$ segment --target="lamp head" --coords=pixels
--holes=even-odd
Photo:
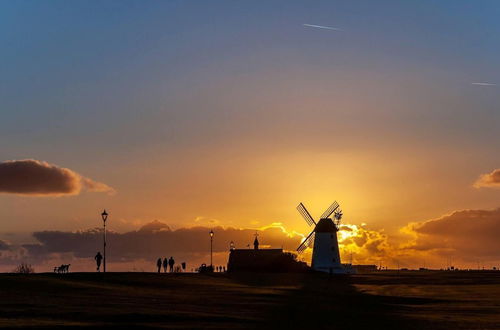
[[[107,220],[108,214],[106,211],[107,210],[104,210],[101,215],[104,222]]]
[[[210,237],[213,237],[214,235],[214,233],[212,229],[209,234],[210,234]]]

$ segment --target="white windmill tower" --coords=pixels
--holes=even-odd
[[[307,247],[313,246],[313,250],[311,267],[315,270],[331,273],[342,274],[349,272],[343,267],[341,263],[337,237],[337,232],[339,229],[340,222],[343,215],[338,203],[334,202],[322,215],[318,223],[316,223],[310,214],[301,202],[296,208],[310,226],[315,225],[314,229],[299,246],[296,250],[300,253],[304,251]],[[333,221],[331,217],[333,213]]]

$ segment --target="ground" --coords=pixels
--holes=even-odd
[[[0,274],[0,327],[46,327],[67,326],[80,327],[103,326],[122,328],[126,326],[186,328],[280,328],[377,329],[500,329],[500,272],[385,272],[336,278],[321,274],[213,274],[209,275],[191,274],[113,273],[28,274]]]

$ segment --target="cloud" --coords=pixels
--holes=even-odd
[[[7,243],[1,240],[0,241],[0,251],[9,250],[10,250],[10,245]]]
[[[46,162],[32,159],[19,160],[5,161],[0,164],[0,193],[4,193],[37,196],[50,196],[77,195],[83,190],[94,192],[103,192],[112,193],[115,191],[106,184],[94,181],[79,174],[69,169],[60,167]]]
[[[142,226],[139,230],[139,231],[144,232],[152,232],[165,231],[169,231],[171,230],[169,226],[166,224],[158,220],[155,220]]]
[[[171,255],[180,260],[187,261],[192,265],[196,263],[206,262],[210,250],[210,240],[209,233],[212,228],[215,232],[213,250],[216,255],[217,263],[224,264],[227,260],[230,243],[233,242],[237,248],[253,248],[254,235],[257,230],[261,247],[283,248],[288,251],[295,251],[303,238],[304,234],[289,230],[281,223],[274,223],[254,229],[216,226],[207,226],[185,227],[173,230],[165,223],[155,220],[136,230],[123,233],[108,232],[107,237],[108,247],[107,252],[108,260],[125,264],[134,262],[138,260],[145,260],[152,265],[157,258]],[[73,232],[53,231],[43,231],[32,233],[39,243],[22,245],[27,250],[24,258],[33,263],[42,263],[51,258],[61,259],[61,256],[71,257],[81,260],[92,260],[97,251],[101,249],[103,232],[101,228]],[[350,252],[356,253],[356,261],[360,263],[372,263],[387,255],[390,248],[387,236],[382,231],[369,230],[362,226],[344,224],[338,234],[340,246],[345,255]],[[299,257],[303,260],[310,261],[310,248]]]
[[[333,27],[319,25],[307,24],[303,24],[303,26],[308,27],[320,29],[324,29],[338,31],[343,31],[342,29]]]
[[[494,86],[498,85],[496,83],[480,82],[475,82],[471,83],[472,85],[483,86]]]
[[[409,234],[415,236],[413,242],[406,247],[418,251],[427,251],[437,256],[449,256],[453,255],[457,258],[466,261],[474,261],[479,259],[496,260],[500,259],[500,240],[497,239],[500,235],[500,208],[492,210],[467,210],[457,211],[439,218],[422,222],[409,224],[405,229]]]
[[[500,208],[493,210],[462,210],[430,220],[411,223],[401,229],[400,233],[387,233],[383,230],[369,229],[367,225],[343,224],[337,234],[343,262],[349,262],[351,258],[355,264],[380,264],[391,267],[397,266],[413,268],[423,266],[441,268],[446,266],[451,257],[455,266],[475,268],[478,260],[497,266],[500,259]],[[215,233],[213,244],[214,260],[217,264],[226,264],[230,242],[234,242],[237,248],[251,248],[256,230],[262,247],[281,247],[289,251],[294,251],[305,235],[289,230],[281,223],[275,223],[255,229],[212,226],[185,227],[173,230],[165,223],[155,220],[136,230],[120,233],[107,231],[107,252],[108,262],[114,263],[113,269],[118,270],[148,269],[154,271],[154,261],[159,257],[172,256],[179,261],[187,261],[191,268],[209,260],[210,242],[209,232],[212,228]],[[49,268],[60,263],[71,263],[76,270],[87,270],[92,269],[93,256],[102,248],[102,227],[74,232],[54,231],[40,231],[32,234],[38,243],[19,246],[5,245],[8,250],[1,253],[0,265],[12,265],[23,261]],[[299,258],[309,262],[311,255],[311,249],[307,249]]]
[[[482,174],[474,184],[473,186],[476,188],[487,187],[495,187],[500,188],[500,169],[496,169],[491,172],[492,173]]]
[[[123,233],[107,232],[107,257],[115,262],[128,262],[140,259],[145,260],[155,260],[159,257],[174,256],[184,260],[193,260],[207,255],[210,250],[210,227],[194,227],[171,230],[169,226],[156,220],[136,230]],[[39,262],[44,259],[52,257],[57,254],[69,254],[77,258],[92,259],[96,252],[102,248],[102,229],[97,228],[81,231],[72,232],[54,231],[43,231],[32,233],[40,244],[27,244],[22,246],[27,250],[28,258],[33,262]],[[213,251],[226,257],[229,250],[230,242],[234,242],[237,248],[245,248],[253,242],[255,229],[246,229],[215,227],[214,232]],[[263,230],[259,230],[259,238],[261,244],[276,247],[282,247],[287,250],[294,250],[299,244],[302,237],[297,235],[291,236],[278,227],[269,227]]]
[[[343,224],[340,228],[338,235],[338,239],[341,252],[344,252],[344,258],[352,253],[355,254],[357,263],[374,263],[382,257],[387,257],[390,253],[391,247],[388,242],[388,237],[383,230],[372,230],[363,225],[360,226],[352,224]]]

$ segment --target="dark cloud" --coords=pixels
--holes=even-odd
[[[164,223],[161,222],[157,220],[155,220],[141,227],[139,230],[140,231],[152,232],[164,230],[170,231],[170,227]]]
[[[10,249],[10,245],[7,243],[1,240],[0,241],[0,251],[8,250]]]
[[[352,258],[355,263],[369,264],[382,262],[394,266],[400,264],[406,267],[414,267],[422,264],[435,267],[443,267],[450,257],[468,267],[479,259],[495,263],[500,259],[500,208],[493,210],[463,210],[435,219],[410,224],[402,229],[402,233],[411,235],[388,235],[382,230],[371,230],[362,225],[343,224],[338,235],[343,258]],[[145,269],[154,269],[154,260],[159,257],[172,256],[191,265],[198,265],[202,262],[207,262],[210,249],[210,226],[200,226],[173,230],[160,221],[153,221],[136,230],[123,233],[107,232],[107,252],[108,262],[124,265],[121,269],[136,269],[142,261]],[[101,228],[73,232],[53,231],[40,231],[33,234],[39,243],[22,245],[19,250],[4,244],[9,250],[2,252],[1,264],[15,264],[21,260],[40,265],[48,269],[59,263],[71,263],[82,270],[92,269],[93,258],[97,251],[102,251],[103,232]],[[239,248],[251,247],[256,229],[246,229],[215,227],[214,248],[215,259],[221,264],[225,263],[231,240]],[[280,223],[259,229],[259,239],[262,247],[282,247],[286,250],[294,250],[300,243],[302,236],[289,234]],[[309,259],[311,250],[306,250],[302,257]]]
[[[452,253],[465,258],[481,258],[483,257],[500,258],[500,223],[500,208],[492,210],[469,210],[457,211],[443,217],[419,223],[409,225],[409,228],[416,236],[415,244],[411,247],[418,250],[433,250],[437,252],[441,251],[446,254]]]
[[[81,190],[97,192],[113,192],[113,189],[103,183],[97,182],[84,177],[69,169],[60,167],[41,161],[30,159],[20,160],[7,161],[0,163],[0,193],[6,193],[26,195],[43,196],[74,195],[79,194]]]
[[[154,259],[160,256],[181,254],[185,256],[200,254],[206,254],[210,248],[210,238],[209,234],[210,228],[204,227],[183,228],[175,230],[170,230],[167,225],[157,221],[144,225],[140,230],[123,233],[107,232],[107,239],[108,245],[107,254],[111,259],[124,261],[136,259]],[[70,253],[79,258],[89,258],[94,256],[97,250],[102,250],[102,228],[83,231],[73,232],[51,231],[41,231],[33,234],[40,244],[24,246],[30,254],[37,255],[56,253]],[[215,233],[213,248],[215,253],[228,251],[232,240],[238,248],[244,248],[253,242],[255,230],[217,227],[213,229]],[[299,245],[301,237],[297,236],[291,237],[279,228],[268,228],[260,231],[259,237],[261,244],[293,250]]]
[[[496,169],[489,173],[481,175],[478,179],[474,184],[474,187],[478,188],[485,187],[495,187],[500,188],[500,169]]]

